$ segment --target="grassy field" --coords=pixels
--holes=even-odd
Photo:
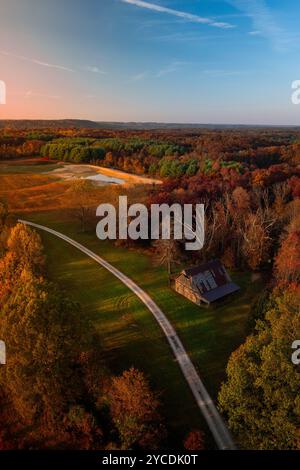
[[[54,170],[62,167],[61,163],[52,164],[46,161],[39,159],[29,159],[27,165],[24,160],[0,161],[0,199],[4,198],[7,200],[10,212],[15,213],[22,213],[46,211],[54,210],[61,207],[68,205],[69,197],[65,198],[65,193],[72,183],[71,181],[63,180],[57,174],[50,174]],[[94,193],[95,201],[100,199],[99,193],[102,193],[105,188],[94,188]]]
[[[50,164],[46,162],[41,162],[41,159],[21,159],[23,160],[0,161],[0,198],[6,198],[11,212],[28,212],[52,209],[60,207],[61,198],[66,189],[66,185],[61,183],[58,179],[53,176],[46,175],[45,173],[59,167],[59,164]]]
[[[149,378],[153,387],[161,391],[166,421],[170,432],[170,444],[175,445],[181,442],[185,434],[193,428],[205,428],[205,424],[167,343],[163,335],[151,314],[131,292],[109,273],[77,250],[49,234],[41,233],[47,254],[47,264],[50,277],[67,291],[68,295],[80,302],[87,319],[92,320],[100,334],[104,356],[112,371],[116,374],[133,365],[145,371]],[[129,276],[148,292],[165,313],[176,329],[211,395],[216,398],[221,383],[225,376],[225,368],[230,354],[244,340],[246,333],[246,324],[251,306],[262,289],[261,281],[251,282],[249,273],[232,273],[233,280],[240,285],[241,291],[234,296],[215,306],[207,308],[196,306],[171,290],[168,286],[168,279],[164,268],[154,265],[152,259],[144,253],[117,247],[109,242],[100,242],[96,237],[94,230],[85,234],[78,232],[78,225],[71,220],[69,214],[61,210],[36,211],[31,212],[28,206],[27,219],[52,227],[68,235],[93,250]],[[207,444],[211,445],[210,437]]]
[[[92,321],[101,336],[101,346],[106,361],[113,373],[117,374],[133,366],[143,370],[149,378],[153,387],[162,393],[165,419],[170,433],[170,443],[178,445],[186,433],[193,428],[203,428],[204,424],[199,411],[196,407],[191,394],[172,355],[168,345],[158,326],[148,310],[128,289],[110,274],[83,254],[74,248],[48,234],[42,234],[43,241],[47,255],[47,267],[50,278],[64,288],[68,295],[81,303],[86,318]]]
[[[179,368],[173,358],[170,349],[151,315],[132,293],[96,264],[87,259],[73,248],[47,234],[42,234],[48,256],[48,265],[52,278],[62,284],[84,307],[85,312],[90,315],[103,338],[103,344],[107,360],[115,373],[133,365],[145,371],[149,376],[153,385],[163,393],[167,421],[173,435],[181,439],[187,431],[195,427],[204,427],[203,420],[194,404],[193,398],[184,381]],[[100,242],[93,233],[78,233],[78,227],[63,218],[61,213],[47,213],[30,216],[31,220],[54,228],[70,236],[100,255],[129,276],[148,292],[167,315],[176,329],[211,395],[216,398],[221,383],[225,376],[225,369],[229,356],[244,339],[246,335],[246,325],[251,305],[255,300],[262,288],[261,281],[250,282],[250,273],[232,273],[233,279],[242,287],[239,293],[212,307],[198,307],[170,289],[165,269],[154,265],[150,257],[141,252],[115,247],[111,242]]]
[[[48,172],[62,167],[63,165],[60,163],[56,163],[37,158],[28,159],[24,159],[5,161],[0,161],[0,175],[5,174],[33,174],[37,175],[39,174]]]

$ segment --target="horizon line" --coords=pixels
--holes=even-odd
[[[241,122],[237,123],[229,122],[231,123],[217,122],[202,122],[160,121],[153,121],[143,120],[139,121],[133,120],[126,121],[118,120],[97,120],[85,118],[0,118],[0,122],[7,121],[46,121],[50,122],[69,121],[86,121],[91,122],[97,124],[128,124],[161,125],[167,125],[190,126],[226,126],[231,127],[231,126],[260,127],[300,127],[300,123],[298,124],[286,124],[254,123],[243,123]]]

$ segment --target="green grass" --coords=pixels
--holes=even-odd
[[[84,255],[57,238],[47,234],[42,235],[48,257],[48,267],[51,278],[63,286],[70,295],[82,304],[85,314],[93,321],[101,336],[106,360],[115,374],[133,365],[145,371],[154,387],[161,391],[166,419],[171,436],[170,442],[177,445],[186,433],[194,427],[205,429],[204,422],[167,343],[163,335],[151,314],[131,292],[109,273]],[[94,233],[79,233],[77,226],[63,219],[61,213],[46,213],[32,216],[31,220],[54,228],[72,237],[103,257],[134,280],[149,293],[171,321],[182,340],[184,345],[200,374],[210,394],[216,398],[221,383],[225,377],[225,369],[229,356],[244,339],[246,335],[246,325],[251,305],[263,287],[259,281],[250,282],[250,273],[233,273],[233,279],[241,286],[241,292],[210,308],[198,307],[170,289],[164,268],[155,266],[150,258],[141,252],[115,247],[112,243],[99,241]]]
[[[162,393],[163,409],[170,436],[170,444],[179,445],[186,433],[195,428],[203,428],[204,424],[201,415],[194,402],[192,396],[174,359],[167,343],[160,329],[151,315],[138,298],[113,276],[79,251],[62,241],[48,234],[42,233],[43,242],[47,253],[47,267],[50,278],[64,288],[69,296],[81,303],[85,317],[92,321],[100,335],[104,357],[113,373],[118,374],[132,366],[136,367],[144,371],[150,380],[152,387]]]

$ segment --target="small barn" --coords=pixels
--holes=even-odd
[[[175,280],[175,291],[182,295],[198,305],[204,303],[208,305],[213,302],[239,290],[239,286],[233,283],[223,264],[218,260],[214,260],[204,264],[188,269],[183,270]]]

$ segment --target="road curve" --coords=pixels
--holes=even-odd
[[[20,219],[19,222],[50,233],[70,244],[94,260],[120,280],[124,284],[142,301],[154,316],[164,333],[185,378],[193,394],[198,406],[204,417],[214,438],[219,450],[232,450],[236,449],[232,439],[228,430],[205,387],[178,336],[172,325],[161,310],[146,292],[128,277],[102,258],[79,243],[68,237],[54,230],[44,226]]]

